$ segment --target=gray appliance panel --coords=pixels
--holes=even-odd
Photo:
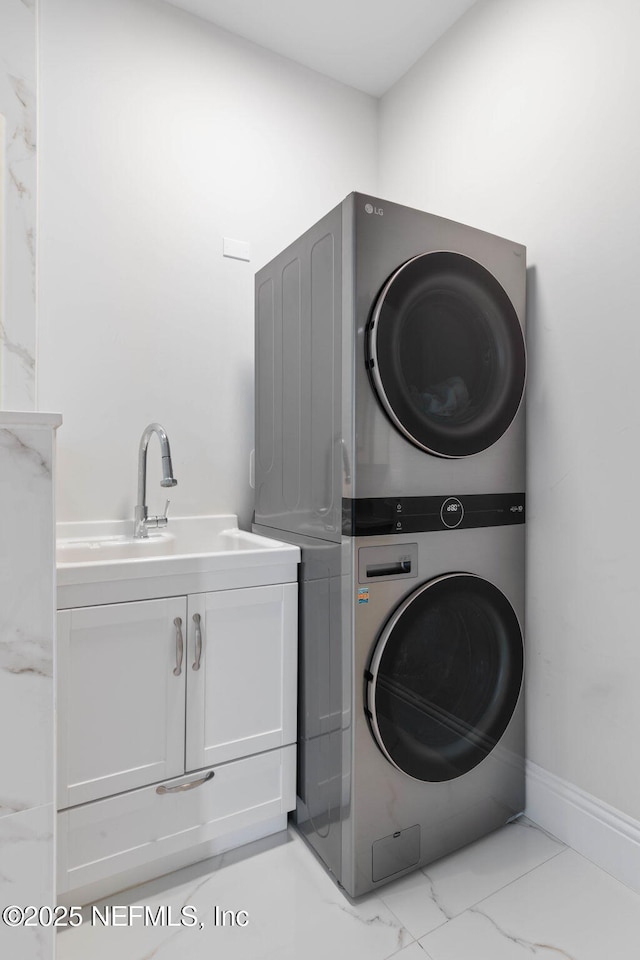
[[[282,531],[278,533],[279,539],[300,546],[299,587],[297,803],[294,819],[299,829],[339,882],[343,874],[343,830],[344,811],[349,805],[351,751],[352,631],[352,609],[351,540],[344,537],[339,544]],[[254,523],[253,531],[268,536],[273,535],[273,530]]]
[[[256,399],[255,504],[257,522],[279,530],[286,530],[333,541],[340,541],[342,499],[341,382],[342,210],[338,206],[266,267],[256,276]]]
[[[417,865],[420,859],[420,826],[416,824],[374,842],[372,846],[372,877],[374,881],[382,881]]]

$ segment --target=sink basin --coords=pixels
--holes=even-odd
[[[56,560],[59,567],[70,564],[108,563],[118,561],[143,561],[150,558],[216,554],[243,551],[265,551],[274,546],[271,540],[238,529],[236,517],[209,516],[172,519],[167,527],[158,531],[149,531],[149,538],[135,539],[131,533],[133,523],[122,521],[123,529],[118,529],[120,523],[60,524],[56,548]],[[224,522],[232,524],[221,530]]]
[[[288,568],[287,580],[291,578],[291,565],[297,565],[299,551],[297,547],[239,529],[235,515],[211,515],[196,517],[170,518],[168,526],[158,531],[149,531],[148,539],[133,539],[133,521],[99,521],[88,523],[61,523],[57,525],[56,557],[59,607],[165,596],[168,592],[183,593],[255,585],[259,583],[283,582],[283,565]]]

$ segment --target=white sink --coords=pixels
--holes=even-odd
[[[144,561],[150,558],[196,555],[217,555],[240,551],[256,551],[262,553],[273,548],[273,541],[238,529],[236,516],[205,516],[172,519],[164,529],[149,532],[148,538],[136,539],[132,536],[133,522],[129,521],[59,524],[56,551],[56,559],[58,566],[129,561]]]
[[[148,539],[133,539],[133,521],[104,521],[58,524],[56,551],[59,607],[166,596],[168,576],[174,581],[176,593],[232,588],[271,582],[283,582],[283,565],[289,568],[298,563],[299,551],[297,547],[241,530],[235,515],[212,515],[197,517],[171,518],[167,526],[159,531],[149,531]]]

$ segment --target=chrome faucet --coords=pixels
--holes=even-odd
[[[163,477],[159,484],[163,487],[174,487],[178,481],[174,478],[168,437],[163,427],[157,423],[152,423],[147,426],[142,435],[139,446],[138,469],[138,482],[137,503],[134,516],[134,538],[148,538],[148,529],[166,526],[169,501],[167,500],[163,516],[148,516],[148,508],[146,502],[146,489],[147,455],[148,444],[152,434],[156,433],[159,439],[161,447]]]

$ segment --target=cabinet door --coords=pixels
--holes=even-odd
[[[186,597],[82,608],[58,613],[58,807],[68,807],[180,774],[184,771],[185,662],[176,673],[181,634],[183,641],[186,624]]]
[[[189,597],[189,634],[187,672],[187,770],[192,770],[282,746],[295,740],[296,730],[297,608],[297,583],[216,592]]]

